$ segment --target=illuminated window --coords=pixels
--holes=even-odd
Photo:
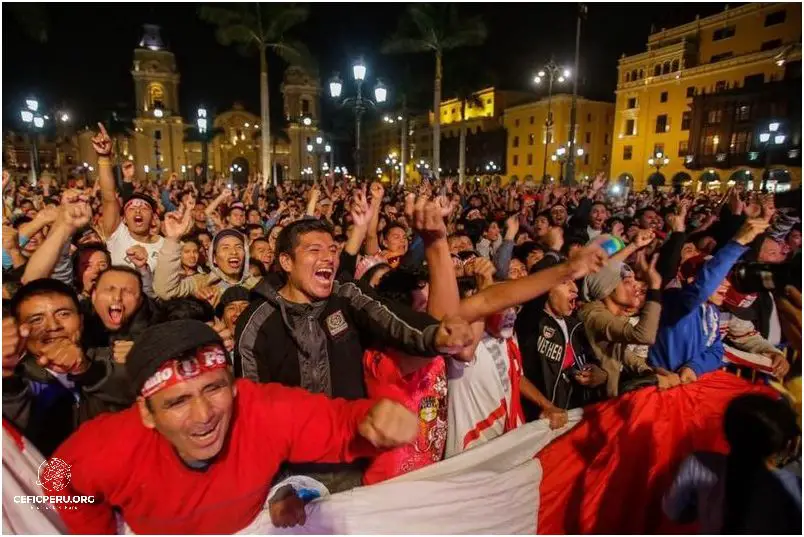
[[[161,107],[164,101],[164,87],[160,84],[154,83],[149,86],[148,91],[148,103],[151,108],[159,106]]]
[[[633,147],[631,145],[627,145],[623,147],[623,160],[631,160],[632,158],[632,151]]]

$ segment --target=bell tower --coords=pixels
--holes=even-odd
[[[307,150],[307,145],[314,140],[319,131],[320,109],[320,83],[317,75],[309,73],[299,66],[292,65],[286,70],[281,88],[284,105],[284,113],[289,126],[288,135],[290,142],[290,150],[289,167],[287,177],[296,181],[307,179],[301,172],[308,167],[315,169],[315,155],[310,154]]]
[[[163,174],[178,173],[184,163],[183,141],[184,127],[179,108],[178,89],[180,78],[173,53],[168,50],[162,40],[159,26],[146,23],[143,27],[143,36],[135,49],[131,74],[135,84],[135,134],[134,155],[138,178],[159,179]]]

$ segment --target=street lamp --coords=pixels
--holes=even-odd
[[[402,111],[394,117],[393,115],[386,115],[383,117],[383,121],[392,125],[396,123],[400,123],[400,151],[401,171],[399,179],[399,185],[404,186],[406,179],[406,167],[409,159],[408,146],[408,139],[409,133],[407,117],[407,113],[406,98],[403,97]]]
[[[649,158],[648,161],[649,166],[655,167],[657,176],[660,172],[660,169],[670,163],[670,159],[660,150],[657,150],[652,157]],[[658,185],[653,185],[655,190]]]
[[[363,96],[363,84],[367,75],[367,67],[361,59],[354,64],[352,70],[354,79],[356,83],[356,96],[342,99],[339,105],[352,107],[355,115],[355,161],[357,168],[357,176],[361,177],[362,166],[361,159],[361,121],[363,115],[367,110],[387,101],[388,89],[378,80],[374,88],[374,99]],[[331,98],[336,99],[342,98],[343,82],[336,73],[329,83]]]
[[[39,104],[37,99],[30,98],[25,101],[26,107],[20,111],[21,118],[23,122],[31,140],[31,184],[35,186],[40,166],[38,148],[38,132],[44,128],[46,118],[38,114]]]
[[[575,158],[580,158],[586,153],[582,147],[571,149],[571,144],[568,144],[557,147],[554,153],[551,157],[551,160],[558,163],[560,167],[559,183],[563,183],[564,177],[564,168],[565,164],[574,162]],[[574,158],[569,157],[574,154]]]
[[[553,123],[551,109],[551,103],[554,80],[562,83],[569,78],[570,73],[569,69],[562,69],[551,59],[544,68],[539,71],[534,79],[534,83],[538,85],[546,80],[548,87],[548,92],[547,111],[545,123],[546,133],[545,135],[544,148],[543,176],[542,181],[545,182],[547,177],[547,160],[549,141],[547,132],[552,136],[551,128]]]
[[[774,147],[783,145],[787,138],[784,133],[779,132],[781,124],[775,121],[768,124],[768,132],[763,132],[759,134],[759,139],[765,151],[765,156],[764,169],[762,179],[762,188],[763,192],[767,192],[767,184],[770,177],[770,167],[772,155]]]
[[[325,141],[324,137],[320,135],[317,135],[312,142],[307,144],[306,148],[308,153],[319,155],[317,162],[317,168],[322,171],[328,171],[332,168],[334,168],[333,161],[334,155],[331,144]],[[326,161],[321,162],[326,154],[329,154],[330,163],[328,165]]]
[[[195,180],[201,180],[204,184],[206,181],[208,167],[207,165],[208,157],[208,135],[208,123],[209,119],[207,114],[207,110],[202,106],[197,109],[197,116],[196,123],[199,135],[202,140],[202,175]],[[199,187],[202,185],[198,184],[195,186]]]

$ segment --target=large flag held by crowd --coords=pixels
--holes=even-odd
[[[722,416],[730,400],[743,393],[772,391],[768,387],[752,385],[732,375],[718,372],[703,376],[698,382],[668,391],[645,389],[570,413],[569,423],[562,430],[551,431],[544,420],[529,423],[495,440],[438,463],[382,483],[324,497],[309,504],[306,525],[288,529],[273,528],[266,509],[242,534],[337,534],[416,533],[465,534],[666,533],[696,529],[674,525],[661,512],[661,501],[680,462],[694,451],[726,451],[722,430]],[[61,526],[50,511],[30,509],[13,503],[14,494],[33,494],[40,455],[10,428],[4,426],[3,473],[3,528],[6,533],[57,533]]]

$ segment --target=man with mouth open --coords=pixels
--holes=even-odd
[[[137,403],[120,413],[104,415],[82,427],[56,451],[55,456],[70,465],[71,480],[60,495],[94,497],[94,503],[68,504],[59,512],[71,534],[107,534],[129,529],[135,533],[208,534],[230,534],[244,529],[260,514],[270,490],[271,482],[282,461],[348,461],[412,441],[416,434],[416,417],[400,404],[389,399],[344,401],[274,384],[258,384],[245,379],[234,380],[227,363],[222,342],[214,330],[199,320],[178,320],[149,327],[137,341],[125,366],[137,395]]]
[[[223,229],[214,236],[208,254],[209,264],[212,271],[208,274],[199,273],[182,279],[181,272],[181,238],[192,226],[193,201],[191,200],[177,212],[167,214],[165,220],[165,241],[159,253],[154,279],[154,291],[159,298],[163,300],[194,295],[201,291],[213,293],[213,305],[216,305],[222,293],[230,287],[239,285],[251,290],[261,279],[250,274],[249,267],[249,255],[245,235],[234,229]]]
[[[120,410],[130,405],[133,399],[124,369],[112,360],[108,349],[84,349],[81,344],[84,326],[76,292],[62,282],[52,279],[37,279],[21,287],[12,300],[7,312],[4,305],[2,334],[3,348],[3,417],[11,422],[30,439],[46,457],[82,423],[103,412]]]
[[[659,329],[655,343],[650,349],[648,358],[650,365],[678,373],[682,384],[694,382],[700,375],[720,369],[724,351],[720,330],[720,306],[724,303],[728,289],[727,277],[732,267],[747,250],[750,243],[770,226],[767,218],[755,218],[746,220],[733,239],[728,242],[709,259],[701,255],[687,260],[681,267],[680,271],[685,280],[680,289],[671,289],[665,294]]]
[[[91,140],[98,159],[98,168],[102,205],[101,228],[107,239],[106,244],[114,265],[125,265],[135,269],[135,265],[126,252],[132,247],[139,245],[146,249],[150,271],[155,271],[157,254],[164,240],[160,235],[151,235],[151,225],[157,206],[155,201],[149,196],[139,193],[133,194],[124,201],[122,212],[118,200],[111,158],[112,142],[103,125],[98,123],[99,133]]]
[[[338,248],[328,224],[320,220],[304,219],[290,224],[281,231],[276,244],[276,256],[282,271],[282,285],[277,289],[265,279],[252,290],[252,305],[237,320],[236,338],[235,375],[262,382],[278,382],[287,386],[299,386],[311,392],[353,400],[366,397],[362,357],[367,348],[395,348],[411,356],[426,357],[455,353],[471,343],[472,335],[468,323],[458,319],[446,319],[441,324],[427,314],[414,312],[400,306],[391,308],[375,298],[368,288],[352,283],[341,284],[335,280],[339,261]],[[331,493],[359,486],[362,480],[362,464],[341,465],[298,465],[287,469],[289,473],[313,476],[325,485]],[[366,201],[362,200],[353,207],[353,220],[356,227],[367,226],[372,215]]]

